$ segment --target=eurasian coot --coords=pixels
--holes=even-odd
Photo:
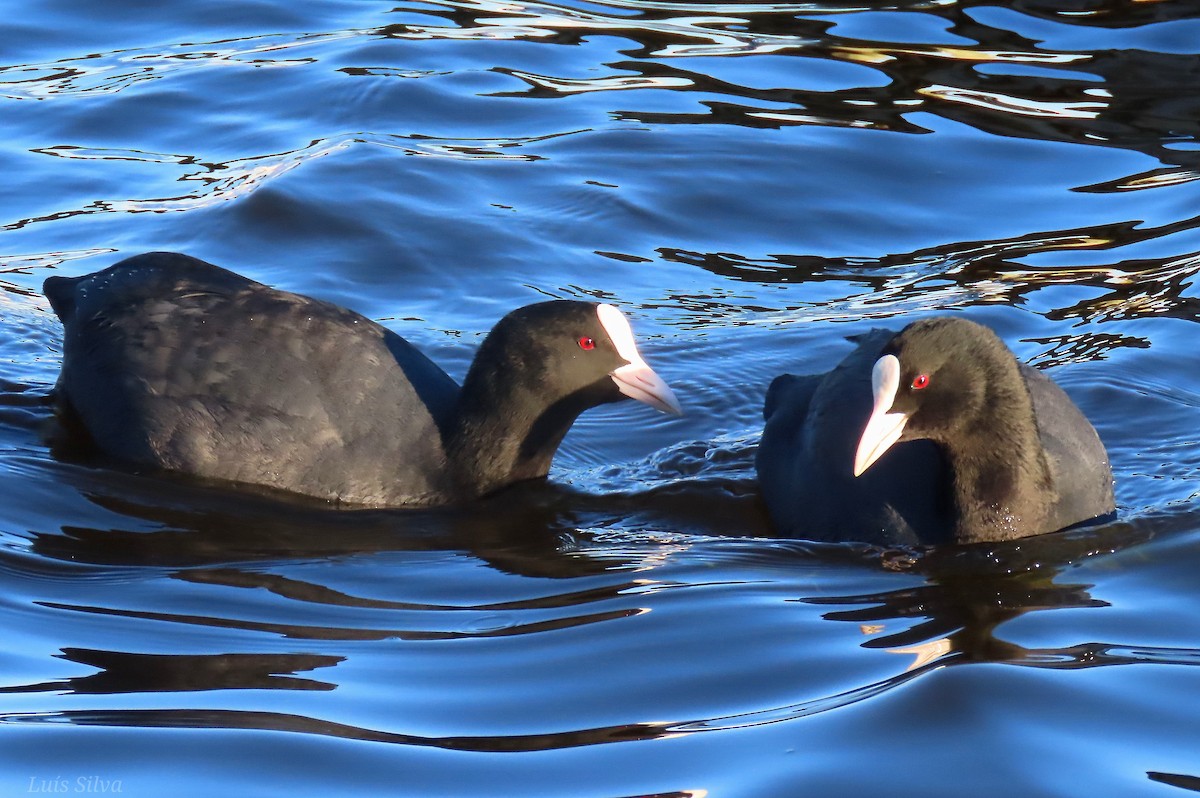
[[[462,387],[403,338],[359,314],[323,301],[274,289],[197,259],[175,253],[148,253],[80,278],[47,278],[43,289],[64,326],[63,366],[56,393],[64,411],[75,416],[100,450],[122,461],[213,478],[256,484],[344,503],[377,506],[445,504],[478,497],[520,480],[544,477],[558,445],[577,416],[586,409],[630,396],[667,412],[680,412],[672,391],[640,358],[626,317],[610,304],[555,300],[522,307],[501,319],[480,346]]]
[[[839,367],[824,375],[776,378],[769,390],[764,411],[766,423],[756,462],[763,497],[778,531],[812,538],[893,543],[979,542],[1005,540],[1052,532],[1114,512],[1112,475],[1107,454],[1094,428],[1062,390],[1045,375],[1021,363],[990,329],[960,317],[939,317],[913,323],[896,335],[879,330],[858,338],[858,347]]]

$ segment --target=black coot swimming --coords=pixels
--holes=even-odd
[[[64,327],[63,365],[56,392],[62,411],[79,422],[99,450],[127,463],[264,486],[359,506],[441,505],[482,496],[521,480],[544,477],[559,444],[578,414],[592,407],[630,397],[675,414],[680,407],[669,387],[643,362],[625,316],[612,305],[573,301],[544,302],[517,309],[500,320],[480,346],[462,387],[403,338],[353,311],[307,297],[274,289],[197,259],[172,252],[135,255],[103,271],[76,278],[50,277],[43,288]]]
[[[756,461],[762,494],[776,528],[782,533],[812,538],[898,544],[1001,541],[1051,532],[1114,513],[1113,481],[1107,453],[1094,428],[1061,389],[1043,374],[1019,362],[992,330],[960,317],[939,317],[913,323],[897,334],[879,330],[857,338],[858,348],[826,375],[778,377],[769,387],[764,412],[766,423]]]

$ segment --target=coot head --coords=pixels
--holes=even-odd
[[[480,347],[467,380],[469,385],[478,380],[524,386],[543,401],[556,402],[575,396],[588,406],[632,397],[665,412],[680,414],[680,406],[672,390],[646,363],[638,351],[630,323],[614,305],[562,300],[527,305],[511,312],[498,322]],[[483,394],[499,392],[496,386]]]
[[[912,323],[891,340],[871,371],[874,407],[857,449],[853,474],[860,475],[897,441],[927,439],[944,444],[954,444],[981,437],[992,439],[994,446],[1003,446],[1008,428],[1017,425],[1034,428],[1033,414],[1015,358],[1001,340],[988,328],[959,317],[941,317]]]

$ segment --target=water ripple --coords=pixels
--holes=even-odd
[[[217,162],[204,161],[200,156],[153,153],[129,149],[93,148],[74,145],[60,145],[32,150],[40,154],[69,159],[130,161],[200,168],[179,176],[176,181],[198,184],[193,191],[175,196],[138,199],[96,200],[86,206],[18,220],[0,226],[0,231],[21,229],[33,224],[63,220],[71,217],[115,213],[163,213],[192,211],[241,198],[304,164],[347,149],[357,144],[368,144],[402,151],[405,155],[470,160],[500,160],[537,161],[544,157],[521,149],[581,131],[568,131],[538,136],[478,139],[433,137],[421,134],[383,134],[367,133],[347,134],[315,140],[300,149]]]
[[[808,305],[789,305],[788,312],[804,309],[804,320],[833,320],[851,317],[885,317],[910,309],[950,308],[986,302],[1011,303],[1040,288],[1057,285],[1100,288],[1106,292],[1048,312],[1048,318],[1096,321],[1170,316],[1189,319],[1200,319],[1200,301],[1188,294],[1200,270],[1200,254],[1191,253],[1178,257],[1118,261],[1107,265],[1023,266],[1016,261],[1032,255],[1073,250],[1103,250],[1158,238],[1200,226],[1200,217],[1171,223],[1159,228],[1139,226],[1136,222],[1022,235],[1011,239],[957,243],[879,258],[821,258],[785,254],[756,259],[731,253],[704,253],[665,249],[659,251],[664,260],[692,264],[728,278],[765,283],[840,282],[863,290],[837,296],[823,295]]]
[[[406,745],[439,747],[450,750],[506,752],[545,751],[589,745],[618,743],[690,734],[728,731],[786,722],[840,709],[878,696],[949,665],[971,661],[953,654],[928,661],[887,679],[833,695],[779,707],[688,721],[632,722],[613,726],[520,735],[430,737],[368,728],[278,712],[235,710],[137,709],[73,710],[50,712],[0,713],[0,724],[49,723],[170,728],[252,729],[297,732],[305,734]],[[1133,664],[1200,665],[1199,650],[1092,643],[1064,649],[1028,652],[1012,664],[1051,669],[1074,669]],[[290,689],[330,689],[321,683],[263,674],[263,666],[292,670],[337,665],[337,658],[314,658],[294,662],[251,655],[240,656],[247,663],[239,670],[255,674],[256,685]],[[224,680],[238,672],[233,662],[221,665]],[[165,689],[179,690],[182,686],[170,681]],[[280,684],[264,684],[263,676]],[[240,655],[223,655],[236,661]],[[193,658],[163,657],[174,660]]]
[[[496,71],[516,77],[527,82],[533,87],[546,90],[546,96],[564,96],[588,92],[658,88],[663,89],[688,87],[694,84],[688,78],[680,77],[622,76],[618,75],[583,79],[556,78],[508,69],[497,68]]]
[[[0,67],[0,98],[16,100],[45,100],[64,97],[112,94],[166,77],[179,70],[218,65],[261,67],[297,66],[314,62],[312,57],[290,58],[264,57],[268,54],[337,41],[359,34],[349,31],[331,33],[294,35],[272,34],[193,44],[178,44],[148,48],[127,49],[92,54],[45,63]]]
[[[0,255],[0,275],[11,275],[30,276],[39,270],[54,269],[63,264],[74,260],[88,258],[116,251],[110,248],[93,248],[89,249],[31,254]],[[20,297],[33,299],[39,303],[43,302],[40,292],[28,288],[22,285],[0,277],[0,290]]]
[[[616,610],[524,623],[486,623],[472,629],[388,629],[335,627],[254,621],[219,617],[65,604],[54,602],[38,602],[42,607],[111,617],[158,621],[215,628],[260,632],[289,639],[308,640],[369,641],[392,639],[415,641],[451,640],[513,636],[565,629],[600,622],[634,617],[644,611],[637,608]]]

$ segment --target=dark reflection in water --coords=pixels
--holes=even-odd
[[[704,253],[662,248],[658,253],[665,260],[694,265],[726,278],[763,283],[849,282],[869,287],[870,295],[851,308],[842,303],[821,302],[821,310],[832,318],[856,309],[889,308],[908,303],[924,307],[957,304],[968,294],[974,301],[1015,303],[1049,285],[1087,286],[1103,291],[1074,305],[1048,311],[1047,317],[1054,320],[1081,319],[1099,321],[1167,317],[1200,320],[1200,299],[1188,295],[1200,266],[1200,253],[1170,257],[1119,261],[1109,265],[1036,267],[1023,264],[1014,258],[1067,249],[1099,250],[1134,244],[1200,227],[1200,216],[1154,228],[1131,222],[1028,234],[1005,240],[961,242],[876,258],[832,258],[797,255],[776,255],[765,258],[750,258],[732,253]],[[1148,348],[1148,340],[1115,333],[1086,336],[1080,348],[1098,353],[1121,346]]]
[[[705,111],[613,109],[612,119],[650,124],[733,124],[752,127],[823,125],[927,134],[921,115],[935,115],[999,137],[1117,149],[1146,155],[1160,165],[1131,175],[1073,187],[1075,191],[1112,194],[1177,185],[1200,179],[1200,150],[1179,147],[1200,140],[1200,55],[1126,47],[1085,50],[1055,47],[1055,40],[1081,27],[1116,32],[1200,17],[1188,3],[1015,3],[1010,10],[979,0],[943,4],[899,3],[877,11],[889,16],[890,30],[929,33],[925,22],[936,20],[945,43],[875,40],[854,34],[852,7],[836,4],[619,2],[579,8],[567,3],[446,0],[395,7],[392,12],[413,22],[290,36],[277,34],[141,50],[123,50],[49,63],[0,68],[0,90],[17,99],[128,91],[146,81],[215,63],[258,65],[315,62],[305,53],[344,39],[444,42],[500,39],[543,45],[586,45],[590,35],[610,34],[633,43],[598,76],[536,74],[528,69],[497,64],[489,69],[527,85],[525,90],[491,92],[490,97],[566,98],[590,93],[663,91],[693,96]],[[1029,266],[1020,260],[1037,254],[1125,247],[1197,229],[1196,217],[1153,226],[1134,218],[1087,227],[1033,231],[1007,239],[959,242],[874,258],[832,259],[791,252],[767,256],[659,247],[662,260],[698,266],[722,277],[760,283],[843,281],[873,290],[822,304],[829,317],[895,310],[907,303],[929,307],[973,301],[1019,303],[1029,294],[1051,284],[1094,287],[1097,294],[1046,313],[1051,320],[1111,320],[1168,316],[1196,321],[1200,300],[1188,294],[1200,265],[1195,252],[1088,266]],[[245,196],[304,163],[359,145],[387,147],[412,155],[478,160],[540,160],[539,146],[586,131],[573,129],[532,136],[472,138],[366,131],[317,138],[303,147],[221,160],[194,153],[166,153],[60,144],[32,149],[34,153],[68,159],[132,161],[170,171],[180,191],[157,197],[97,199],[87,205],[0,223],[0,232],[87,215],[182,212]],[[452,73],[366,65],[339,66],[337,72],[356,80],[423,79]],[[772,63],[725,78],[719,64],[755,56],[797,60],[795,70]],[[829,65],[837,70],[835,84],[869,82],[875,85],[804,89],[789,84]],[[1114,335],[1084,340],[1077,351],[1099,352],[1145,342]],[[733,77],[747,72],[783,85],[768,88],[742,85]],[[605,252],[610,258],[646,260],[634,253]]]
[[[586,494],[552,482],[536,481],[517,485],[478,503],[434,510],[344,510],[302,497],[255,490],[168,474],[145,477],[121,472],[92,454],[62,449],[59,457],[100,467],[85,467],[69,462],[56,464],[55,473],[98,507],[158,526],[151,532],[69,525],[54,533],[34,532],[31,545],[34,553],[58,561],[116,565],[183,567],[272,559],[324,558],[389,551],[464,551],[502,572],[532,577],[567,578],[607,571],[614,566],[611,560],[595,562],[576,548],[592,536],[588,531],[616,526],[624,530],[685,529],[694,534],[768,537],[771,531],[752,480],[704,476],[643,491]],[[684,468],[677,451],[667,468]]]
[[[15,723],[64,721],[82,725],[273,730],[452,750],[501,752],[542,751],[721,730],[781,722],[835,709],[871,698],[939,668],[966,663],[994,662],[1051,669],[1075,669],[1134,664],[1200,665],[1200,650],[1092,642],[1054,649],[1027,649],[1003,641],[992,635],[997,625],[1029,611],[1104,605],[1088,596],[1084,585],[1052,585],[1053,574],[999,575],[975,581],[955,580],[885,595],[821,599],[821,603],[872,603],[874,610],[831,612],[830,620],[861,622],[926,617],[930,620],[899,634],[873,640],[869,645],[914,655],[915,661],[904,673],[847,692],[795,704],[729,716],[676,721],[644,722],[532,735],[427,737],[372,729],[284,713],[232,710],[159,709],[155,710],[85,710],[0,716],[0,721]],[[275,675],[336,664],[337,658],[310,656],[231,655],[206,657],[168,656],[150,658],[155,666],[146,672],[146,656],[105,652],[67,652],[68,658],[106,668],[98,675],[16,690],[67,688],[80,692],[121,692],[140,689],[192,690],[267,687],[278,689],[326,689],[323,683]],[[929,641],[930,633],[951,627],[958,629],[945,638]]]
[[[234,709],[86,709],[0,715],[0,721],[164,728],[258,729],[460,751],[501,752],[542,751],[691,734],[783,722],[859,703],[943,667],[975,663],[999,663],[1049,669],[1077,669],[1129,664],[1200,665],[1200,649],[1141,646],[1116,642],[1087,642],[1051,649],[1026,649],[996,635],[1001,624],[1031,612],[1108,606],[1088,593],[1090,585],[1058,582],[1068,565],[1195,526],[1194,513],[1169,513],[1134,524],[1120,523],[1004,544],[903,552],[857,547],[764,544],[757,557],[858,562],[861,567],[906,570],[923,576],[924,584],[876,594],[794,599],[803,603],[841,607],[823,616],[833,623],[856,623],[872,636],[863,646],[913,656],[912,664],[896,675],[831,695],[732,715],[625,723],[536,734],[431,737],[370,728],[291,713]],[[602,586],[500,602],[454,605],[373,600],[310,581],[232,564],[240,559],[281,561],[385,551],[462,549],[509,573],[563,579],[618,570],[630,561],[617,554],[593,559],[578,547],[589,533],[565,529],[553,503],[566,500],[541,486],[524,494],[519,505],[496,502],[484,513],[413,514],[400,530],[392,513],[329,513],[327,518],[248,496],[238,512],[206,505],[205,490],[183,485],[155,506],[105,498],[104,506],[154,520],[167,528],[143,532],[73,528],[33,538],[33,551],[45,557],[80,562],[175,567],[174,577],[189,583],[261,591],[316,607],[449,613],[556,609],[555,617],[480,630],[349,627],[250,620],[44,601],[40,606],[88,614],[264,633],[295,641],[445,640],[537,634],[608,621],[643,611],[629,608],[603,609],[602,604],[655,579],[654,569],[639,569],[636,578],[614,578]],[[10,693],[64,691],[82,694],[240,689],[329,690],[336,684],[297,675],[317,668],[335,668],[349,657],[315,653],[166,655],[65,648],[61,658],[100,669],[90,676],[7,688]],[[539,510],[530,512],[532,494],[544,496]]]
[[[1146,775],[1153,781],[1188,790],[1195,792],[1200,792],[1200,776],[1149,771]]]
[[[66,722],[78,725],[122,726],[151,728],[238,729],[290,732],[355,740],[439,748],[458,751],[494,752],[530,752],[658,738],[672,733],[667,723],[640,723],[549,734],[518,735],[503,737],[428,737],[375,730],[302,716],[263,711],[170,709],[151,710],[82,710],[30,715],[0,715],[0,723],[27,723]]]
[[[1011,544],[953,547],[932,550],[911,567],[927,576],[927,584],[874,595],[812,598],[803,600],[812,604],[863,605],[860,609],[836,610],[823,616],[830,620],[860,624],[870,634],[882,633],[892,621],[907,624],[901,631],[873,637],[862,645],[915,656],[909,673],[942,666],[989,662],[1055,669],[1075,669],[1124,664],[1200,665],[1200,648],[1171,648],[1092,642],[1052,649],[1030,649],[1006,641],[996,635],[998,626],[1033,611],[1110,606],[1089,594],[1090,585],[1058,582],[1066,566],[1097,555],[1108,554],[1147,542],[1153,537],[1193,528],[1195,513],[1164,514],[1137,524],[1113,523],[1097,528],[1071,531]]]
[[[337,665],[345,657],[310,654],[245,654],[167,655],[66,648],[58,655],[61,659],[101,669],[96,674],[33,685],[2,687],[0,693],[59,691],[80,694],[109,694],[155,692],[201,691],[233,689],[334,690],[337,685],[294,675],[302,672]]]
[[[1200,127],[1200,60],[1197,56],[1129,49],[1084,51],[1047,49],[1041,41],[979,19],[1013,20],[991,2],[917,3],[892,6],[898,11],[908,8],[945,21],[946,31],[964,43],[941,45],[877,42],[840,36],[836,13],[832,21],[806,16],[838,12],[838,5],[803,6],[787,3],[706,4],[613,2],[627,14],[607,15],[548,4],[446,3],[443,8],[420,5],[421,13],[442,18],[460,32],[490,30],[495,36],[579,44],[588,33],[604,29],[633,40],[640,46],[622,51],[635,59],[605,65],[630,74],[588,79],[564,78],[496,68],[529,84],[528,97],[545,98],[591,91],[654,88],[736,99],[700,100],[707,113],[622,111],[619,118],[654,124],[709,123],[770,127],[792,124],[821,124],[920,133],[927,130],[907,117],[928,112],[999,135],[1137,150],[1179,169],[1093,186],[1089,190],[1127,190],[1195,179],[1198,154],[1169,149],[1171,142],[1195,140]],[[688,56],[757,55],[799,56],[868,67],[887,79],[885,85],[825,91],[744,86],[686,67]],[[1022,12],[1047,20],[1051,41],[1057,25],[1129,28],[1198,16],[1186,3],[1154,3],[1143,9],[1116,2],[1085,8],[1013,3]],[[400,38],[451,36],[447,30],[427,26],[395,25],[378,32]],[[895,13],[893,28],[903,30],[909,18]]]
[[[441,511],[345,511],[320,508],[302,498],[261,498],[225,486],[205,487],[169,477],[147,479],[115,473],[78,471],[71,480],[91,484],[100,491],[85,492],[96,505],[130,518],[149,521],[161,528],[148,531],[67,526],[58,533],[34,533],[31,550],[42,557],[69,562],[187,568],[244,561],[326,558],[391,551],[467,551],[500,571],[528,576],[564,578],[603,571],[606,564],[593,564],[585,557],[556,557],[565,546],[566,527],[561,525],[553,503],[559,494],[550,485],[530,485],[507,491],[481,505]],[[213,569],[186,577],[198,581],[222,582],[223,570]],[[307,596],[323,603],[352,603],[331,593]],[[297,590],[278,583],[256,585],[285,593]]]
[[[1038,38],[1007,29],[999,23],[1017,21],[1016,10],[1047,21],[1039,32],[1053,42],[1056,33],[1082,26],[1124,29],[1200,16],[1188,3],[1106,3],[1083,9],[1018,2],[1010,12],[982,0],[943,4],[903,3],[889,7],[894,28],[903,31],[911,20],[937,18],[957,45],[877,41],[840,35],[839,21],[854,18],[836,4],[616,2],[583,10],[566,3],[447,0],[395,7],[393,13],[444,24],[399,23],[366,30],[343,30],[293,36],[277,34],[155,49],[115,51],[49,63],[0,67],[0,89],[13,99],[124,91],[146,81],[217,62],[252,65],[306,63],[312,59],[253,58],[315,48],[343,38],[423,40],[519,39],[540,44],[580,45],[597,33],[615,34],[638,45],[621,51],[630,59],[604,64],[618,73],[586,78],[545,75],[499,65],[492,70],[529,84],[524,92],[496,92],[491,96],[566,97],[585,92],[657,89],[702,95],[706,113],[618,110],[615,118],[646,123],[733,124],[755,127],[814,124],[922,133],[929,130],[908,118],[926,112],[1000,136],[1126,149],[1151,155],[1165,168],[1081,188],[1090,191],[1126,191],[1190,181],[1200,177],[1200,152],[1171,148],[1174,143],[1195,141],[1200,133],[1200,56],[1138,49],[1056,50]],[[139,160],[202,169],[178,178],[209,190],[197,194],[66,212],[182,210],[223,184],[245,194],[259,181],[355,141],[474,157],[492,157],[522,141],[441,142],[430,136],[387,136],[381,132],[315,142],[301,150],[217,163],[192,155],[55,146],[33,150],[50,156]],[[850,66],[847,76],[874,73],[881,85],[825,90],[750,87],[687,66],[694,57],[756,55],[796,57]],[[448,72],[347,65],[338,71],[358,78],[428,78]],[[58,216],[9,224],[9,229]]]

